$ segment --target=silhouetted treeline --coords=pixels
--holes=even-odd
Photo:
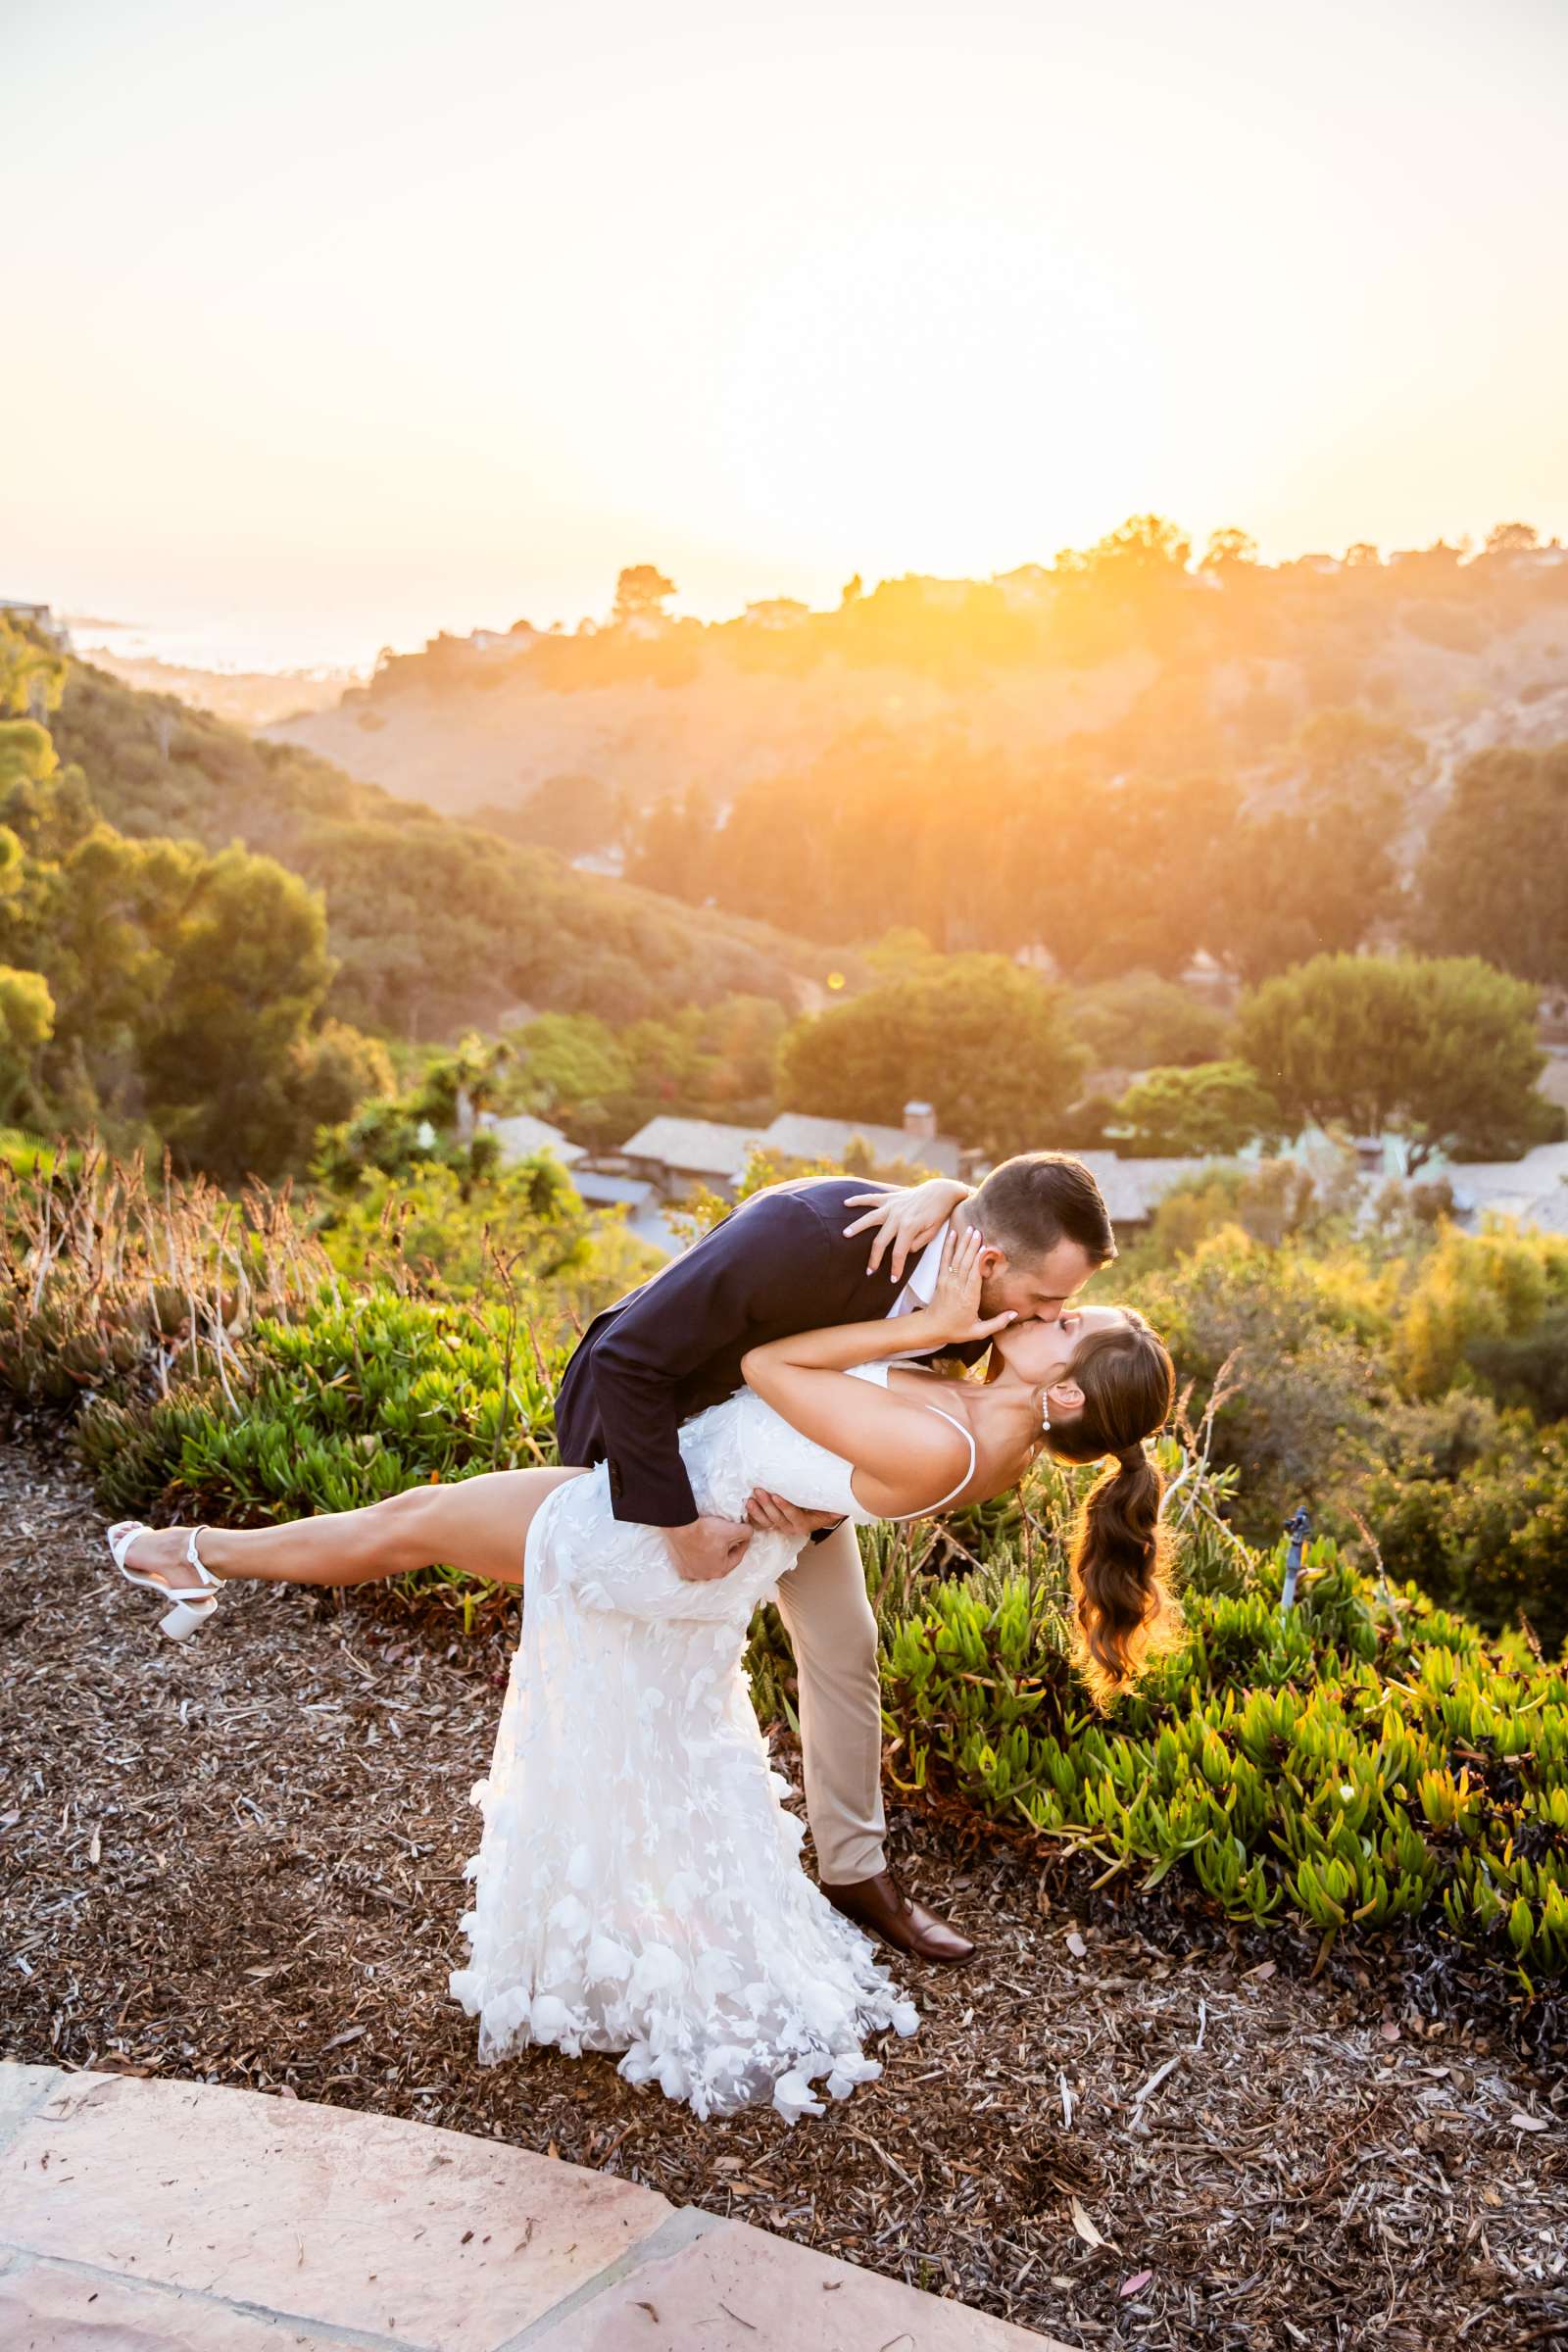
[[[651,564],[627,566],[609,621],[583,620],[573,633],[516,623],[507,644],[489,643],[480,659],[466,641],[442,632],[417,655],[383,655],[368,695],[382,702],[416,685],[435,691],[493,691],[513,677],[561,693],[643,679],[676,689],[712,667],[803,675],[825,662],[856,669],[901,667],[953,685],[1026,669],[1089,669],[1127,651],[1149,651],[1165,665],[1194,672],[1210,664],[1286,659],[1307,664],[1310,700],[1337,704],[1378,694],[1377,669],[1401,635],[1448,652],[1474,652],[1546,607],[1568,603],[1568,569],[1528,523],[1499,524],[1478,554],[1446,542],[1385,556],[1369,543],[1267,565],[1243,530],[1215,531],[1200,556],[1179,525],[1157,514],[1134,514],[1097,543],[985,581],[906,575],[865,590],[858,575],[828,612],[774,598],[719,623],[670,615],[665,608],[678,589]]]

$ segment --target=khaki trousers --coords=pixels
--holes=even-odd
[[[876,1627],[867,1595],[855,1526],[847,1520],[817,1543],[806,1542],[795,1566],[780,1579],[777,1604],[794,1650],[798,1669],[806,1809],[816,1851],[819,1878],[829,1885],[848,1885],[876,1875],[886,1868],[881,1779],[882,1735]]]

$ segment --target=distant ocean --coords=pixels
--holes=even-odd
[[[99,650],[124,660],[153,660],[174,666],[223,674],[283,673],[332,678],[368,675],[373,667],[380,644],[345,634],[340,620],[314,624],[308,619],[271,621],[251,616],[218,615],[170,624],[123,622],[98,616],[67,614],[65,620],[76,650],[87,655]]]

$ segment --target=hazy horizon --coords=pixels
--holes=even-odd
[[[1096,539],[1130,512],[1160,511],[1194,535],[1239,524],[1270,559],[1368,538],[1389,550],[1522,519],[1568,535],[1559,402],[1568,326],[1546,300],[1568,199],[1568,149],[1556,134],[1568,19],[1540,0],[1510,0],[1482,20],[1457,5],[1255,9],[1221,0],[1175,17],[1143,0],[1089,20],[1063,4],[804,7],[761,22],[683,0],[652,26],[621,0],[591,24],[457,0],[434,42],[409,0],[236,17],[162,0],[128,18],[102,0],[73,0],[12,31],[0,180],[29,237],[17,364],[0,389],[15,463],[0,501],[0,590],[140,626],[150,638],[276,651],[274,666],[357,663],[447,629],[604,615],[621,564],[655,561],[678,582],[675,610],[714,618],[774,594],[831,606],[850,573],[987,576]]]

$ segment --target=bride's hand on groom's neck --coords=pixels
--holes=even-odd
[[[846,1207],[865,1209],[865,1213],[844,1229],[846,1239],[867,1231],[872,1235],[866,1271],[875,1274],[885,1254],[891,1251],[888,1270],[895,1284],[903,1283],[909,1261],[918,1255],[943,1228],[958,1204],[972,1197],[971,1188],[955,1180],[937,1177],[914,1186],[848,1197]]]
[[[967,1226],[959,1231],[950,1224],[931,1303],[906,1319],[906,1330],[917,1325],[921,1343],[952,1344],[989,1338],[1017,1319],[1013,1309],[987,1317],[980,1308],[983,1284],[981,1260],[988,1246],[977,1227]]]

